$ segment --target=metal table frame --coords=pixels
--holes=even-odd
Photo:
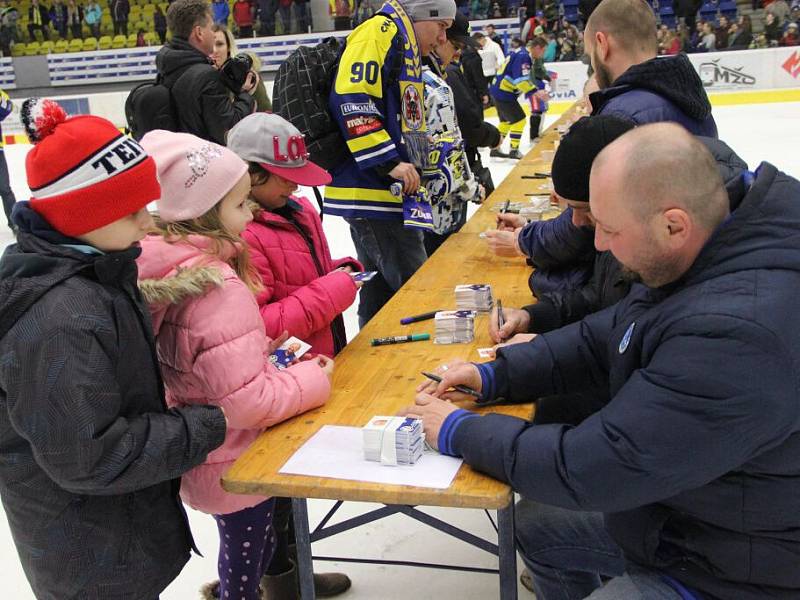
[[[327,527],[327,524],[344,502],[338,500],[312,532],[309,526],[306,498],[292,498],[301,597],[305,600],[315,600],[313,580],[313,560],[404,566],[499,574],[500,600],[517,600],[517,580],[514,528],[514,506],[513,499],[506,508],[498,509],[496,525],[487,509],[487,515],[498,535],[498,543],[496,544],[458,528],[408,505],[387,505]],[[312,556],[311,543],[342,533],[398,513],[403,514],[439,531],[499,557],[499,569],[491,569],[465,566],[405,561],[317,556]]]

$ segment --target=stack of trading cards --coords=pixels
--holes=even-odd
[[[456,308],[484,312],[488,312],[492,310],[493,306],[492,290],[489,284],[462,284],[455,287]]]
[[[362,428],[364,456],[366,460],[379,462],[384,465],[410,465],[416,463],[423,453],[424,447],[424,432],[421,420],[404,417],[375,416]]]
[[[455,311],[440,311],[435,314],[435,333],[434,344],[440,344],[467,343],[474,339],[474,321],[476,313],[471,310],[457,310]]]

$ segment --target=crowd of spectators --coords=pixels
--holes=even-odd
[[[20,10],[15,2],[0,0],[0,52],[8,57],[15,42],[99,38],[103,35],[136,37],[136,46],[164,44],[167,34],[165,12],[168,2],[154,3],[145,21],[131,22],[131,0],[47,0],[30,0],[30,4]],[[696,20],[698,4],[676,2],[674,6],[678,22],[673,28],[662,22],[658,31],[659,53],[665,55],[688,53],[799,45],[800,0],[756,0],[758,18],[763,22],[762,32],[754,33],[750,15],[743,15],[732,21],[722,13],[712,20]],[[545,53],[545,62],[578,60],[584,53],[581,17],[565,19],[562,4],[556,0],[457,0],[458,10],[472,20],[520,16],[519,36],[510,35],[499,39],[505,53],[537,37],[543,37],[548,43]],[[309,0],[212,0],[214,22],[229,29],[236,38],[243,38],[315,31]],[[319,0],[326,2],[330,21],[319,27],[347,30],[355,27],[379,10],[383,0]],[[114,31],[101,31],[101,22],[109,19]]]

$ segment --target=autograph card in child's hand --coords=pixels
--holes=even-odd
[[[365,271],[363,272],[357,272],[352,274],[352,276],[355,281],[366,282],[372,279],[377,273],[377,271]]]
[[[310,349],[310,345],[295,337],[290,337],[287,341],[278,348],[270,357],[270,361],[280,370],[287,368],[293,361],[298,359]]]

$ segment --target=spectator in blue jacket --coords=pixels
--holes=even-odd
[[[86,6],[84,13],[84,19],[91,32],[92,37],[99,39],[101,33],[100,24],[102,16],[102,9],[97,1],[90,1]],[[156,6],[156,12],[161,12],[160,7]]]
[[[700,142],[673,123],[639,126],[606,147],[593,164],[590,187],[597,250],[609,250],[640,282],[621,303],[569,326],[537,337],[533,342],[500,349],[496,361],[478,365],[458,361],[438,369],[444,380],[433,389],[422,383],[416,405],[404,411],[423,418],[426,438],[444,453],[463,457],[468,465],[510,484],[523,498],[517,506],[517,540],[540,600],[555,598],[734,598],[741,600],[800,598],[800,405],[797,400],[800,323],[795,317],[800,274],[800,182],[767,163],[740,178],[738,189],[727,193],[713,158]],[[472,386],[488,398],[524,403],[544,394],[575,392],[602,384],[608,385],[611,401],[577,427],[554,425],[535,426],[518,418],[494,414],[479,416],[444,400],[464,400],[462,394],[444,392],[457,384]]]
[[[212,10],[213,20],[215,24],[224,25],[226,28],[228,25],[228,19],[230,15],[230,8],[226,0],[213,0],[212,5]]]

